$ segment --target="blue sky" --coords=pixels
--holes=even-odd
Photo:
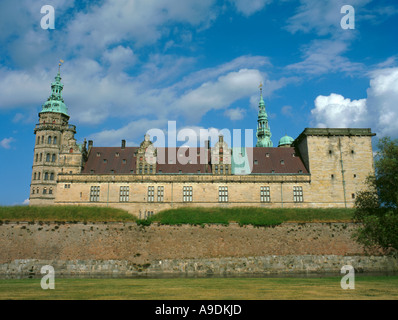
[[[70,123],[77,125],[77,142],[92,139],[95,146],[118,146],[123,138],[129,147],[140,144],[147,130],[155,128],[167,130],[168,121],[176,121],[178,131],[187,127],[197,132],[201,129],[256,129],[259,83],[263,83],[263,93],[269,118],[274,146],[285,133],[295,138],[307,127],[370,127],[377,135],[398,138],[398,44],[395,36],[398,25],[398,5],[395,1],[349,0],[285,0],[281,1],[265,0],[145,0],[59,1],[1,0],[0,5],[0,163],[2,178],[0,186],[0,205],[23,204],[28,199],[34,143],[33,127],[38,121],[38,113],[50,93],[50,84],[56,74],[59,60],[64,59],[61,73],[64,90],[63,95],[70,114]],[[40,25],[42,5],[52,5],[55,10],[55,29],[43,30]],[[347,4],[355,8],[355,29],[342,29],[340,22],[345,15],[340,8]]]

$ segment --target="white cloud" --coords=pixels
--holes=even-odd
[[[292,109],[293,109],[292,106],[286,105],[287,106],[283,106],[281,109],[282,114],[286,116],[291,117],[293,116]]]
[[[346,128],[347,127],[361,127],[364,123],[366,112],[366,99],[354,100],[347,99],[338,94],[333,93],[328,96],[318,96],[315,100],[315,108],[311,112],[315,119],[317,127]]]
[[[314,75],[319,75],[336,72],[342,72],[353,75],[353,74],[364,69],[363,64],[352,62],[341,54],[345,53],[348,49],[348,43],[340,40],[315,40],[312,44],[304,48],[303,61],[293,64],[287,66],[286,69],[292,71]]]
[[[233,3],[237,10],[239,12],[246,16],[249,16],[257,12],[262,10],[266,5],[272,2],[272,0],[231,0],[229,1]]]
[[[297,10],[296,14],[288,19],[286,29],[290,32],[294,34],[298,32],[302,32],[307,33],[312,32],[322,36],[332,34],[337,34],[346,36],[350,34],[346,32],[344,34],[339,22],[345,14],[341,14],[341,7],[347,4],[347,1],[343,0],[300,0],[300,5]],[[364,6],[373,0],[351,0],[348,4],[354,7],[357,12]]]
[[[232,121],[240,120],[244,118],[245,116],[246,110],[241,108],[236,108],[234,109],[227,109],[224,114]]]
[[[28,197],[27,199],[24,200],[22,204],[23,205],[29,205],[30,201]]]
[[[0,147],[7,149],[10,149],[11,147],[11,145],[10,144],[15,141],[15,139],[11,137],[9,138],[5,138],[0,141]]]
[[[380,136],[387,136],[398,137],[398,128],[397,124],[398,114],[398,68],[389,68],[372,71],[371,75],[370,86],[367,91],[367,99],[352,100],[333,93],[328,96],[318,96],[315,100],[315,107],[311,112],[314,118],[314,122],[317,127],[369,127]]]

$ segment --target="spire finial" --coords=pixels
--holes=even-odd
[[[64,62],[65,61],[61,59],[59,62],[59,66],[58,73],[60,73],[60,68],[61,66]]]
[[[263,85],[261,81],[259,86],[260,90],[260,94],[262,97],[262,89]]]

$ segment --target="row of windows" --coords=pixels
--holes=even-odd
[[[57,137],[55,136],[48,136],[46,140],[47,144],[52,144],[56,145],[57,143]],[[37,144],[44,144],[45,136],[38,136],[37,139]]]
[[[49,152],[48,154],[47,152],[45,161],[48,162],[55,162],[56,160],[56,154],[52,154],[52,156]],[[35,158],[35,162],[41,161],[40,162],[43,160],[43,155],[41,152],[40,154],[36,153]]]
[[[270,190],[270,186],[261,186],[260,189],[260,202],[267,203],[271,202]],[[225,203],[229,201],[228,190],[228,186],[220,186],[218,192],[218,201],[221,203]],[[303,192],[303,188],[299,186],[293,186],[293,202],[299,203],[304,201]],[[193,186],[183,186],[183,202],[193,202]],[[119,193],[119,202],[129,202],[129,186],[121,186]],[[98,202],[100,193],[100,186],[91,186],[90,193],[90,202]],[[147,202],[155,202],[155,186],[148,186],[147,193]],[[156,190],[156,198],[157,202],[164,202],[164,186],[158,186]]]
[[[56,175],[52,172],[44,172],[43,176],[43,180],[52,180],[50,181],[54,180],[55,176]],[[41,172],[34,172],[33,175],[33,180],[40,180],[41,178]]]
[[[48,190],[45,186],[42,190],[42,194],[53,194],[53,188],[48,188]],[[31,192],[33,196],[33,194],[40,194],[40,188],[38,187],[33,187]]]

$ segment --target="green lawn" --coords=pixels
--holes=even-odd
[[[13,206],[6,207],[4,206],[0,208],[0,224],[10,221],[22,221],[35,222],[46,221],[69,222],[133,222],[144,225],[155,223],[168,225],[191,224],[197,225],[212,224],[228,224],[235,221],[241,225],[269,226],[278,225],[284,222],[297,222],[301,223],[310,222],[348,222],[352,220],[354,209],[294,209],[290,208],[280,209],[272,209],[253,207],[222,208],[218,207],[210,208],[181,208],[161,211],[150,218],[146,220],[139,220],[134,216],[123,210],[113,208],[89,206]]]
[[[55,290],[42,290],[40,284],[40,279],[0,279],[0,299],[36,299],[43,300],[47,299],[90,300],[98,300],[102,299],[117,300],[121,299],[130,300],[258,300],[284,299],[289,300],[301,299],[306,300],[329,299],[334,300],[357,299],[363,300],[376,299],[398,299],[398,276],[356,276],[354,289],[343,290],[340,285],[341,277],[312,278],[193,278],[151,279],[142,278],[116,279],[77,279],[55,278]]]

